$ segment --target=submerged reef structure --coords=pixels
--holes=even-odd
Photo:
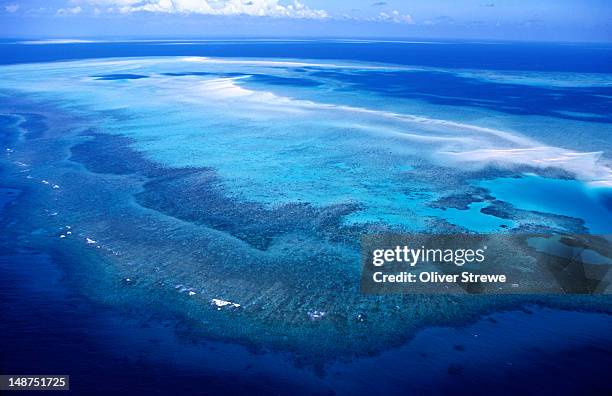
[[[463,324],[487,313],[533,304],[612,313],[612,304],[607,296],[364,295],[359,290],[359,240],[362,235],[388,232],[463,233],[609,233],[610,194],[604,186],[612,180],[607,154],[595,153],[588,146],[564,147],[545,137],[516,132],[463,119],[428,108],[414,116],[418,98],[392,87],[394,74],[417,86],[422,72],[464,88],[471,84],[490,84],[507,97],[506,114],[524,113],[513,97],[522,91],[491,80],[491,75],[468,75],[452,71],[413,71],[394,66],[319,63],[300,61],[230,60],[169,58],[109,59],[0,67],[2,102],[0,113],[3,184],[20,193],[11,195],[0,220],[2,250],[32,249],[52,256],[64,265],[68,279],[93,300],[145,315],[178,318],[183,335],[193,340],[216,339],[244,344],[254,348],[288,351],[301,363],[320,366],[335,360],[375,354],[405,342],[424,326]],[[550,192],[568,191],[579,211],[553,201],[534,206],[539,197],[509,193],[518,182]],[[527,81],[520,85],[534,95],[571,95],[568,88],[545,87]],[[491,111],[490,97],[473,100],[475,121]],[[537,108],[553,121],[579,117],[554,112],[547,101]],[[588,98],[610,90],[578,87],[574,95]],[[390,96],[403,98],[387,108],[379,99]]]

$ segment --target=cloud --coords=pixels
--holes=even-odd
[[[398,10],[394,10],[389,13],[385,12],[381,12],[375,20],[379,21],[399,23],[414,24],[413,18],[408,14],[401,14]]]
[[[57,15],[75,15],[80,14],[82,10],[80,6],[74,6],[76,7],[68,8],[61,8],[57,10]]]
[[[387,2],[381,1],[373,3],[372,2],[371,6],[376,7],[383,6],[387,5]]]
[[[106,6],[108,10],[123,13],[144,12],[178,14],[194,14],[227,16],[235,15],[299,18],[322,19],[329,16],[325,10],[312,9],[297,0],[290,3],[283,3],[279,0],[85,0],[95,6]]]
[[[17,4],[9,4],[4,7],[6,12],[10,13],[14,13],[19,10],[19,5]]]

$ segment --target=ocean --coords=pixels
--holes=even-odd
[[[0,43],[0,335],[0,369],[3,374],[71,374],[71,387],[76,394],[130,393],[135,394],[356,394],[531,393],[543,387],[558,394],[607,394],[612,388],[605,374],[612,365],[612,305],[609,296],[548,295],[480,296],[363,295],[359,289],[359,241],[362,234],[391,232],[462,233],[563,233],[609,235],[612,227],[612,46],[601,44],[348,40],[237,40],[229,39],[104,42],[4,41]]]

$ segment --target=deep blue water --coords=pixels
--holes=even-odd
[[[289,356],[252,352],[242,347],[212,341],[191,339],[174,320],[149,313],[142,315],[137,308],[118,310],[94,303],[76,290],[58,263],[49,257],[32,252],[22,251],[15,254],[4,254],[0,260],[0,330],[5,341],[0,346],[0,369],[4,373],[23,373],[70,374],[72,394],[103,395],[111,393],[141,395],[194,394],[217,395],[243,394],[272,395],[326,395],[331,394],[366,395],[378,392],[401,395],[424,394],[494,394],[541,393],[541,386],[546,386],[546,394],[574,395],[609,394],[608,370],[612,362],[612,346],[609,339],[612,323],[607,315],[564,311],[527,307],[517,311],[488,315],[475,323],[455,327],[432,327],[421,332],[407,345],[372,358],[331,365],[323,376],[295,366]]]
[[[181,45],[169,45],[165,41],[138,43],[76,43],[57,46],[12,44],[19,40],[5,40],[0,43],[2,56],[0,63],[4,64],[107,57],[174,56],[185,55],[239,57],[322,59],[341,59],[436,67],[508,70],[587,72],[610,72],[612,61],[612,47],[607,44],[540,43],[484,42],[479,43],[444,41],[440,43],[412,43],[408,44],[380,41],[365,43],[345,41],[262,41],[234,40],[199,42],[191,42],[187,39],[179,41]]]
[[[131,43],[31,44],[0,42],[0,175],[0,373],[70,374],[74,394],[294,394],[325,395],[392,394],[610,394],[612,386],[607,374],[612,364],[612,305],[608,295],[599,297],[441,298],[419,296],[368,298],[358,293],[358,235],[380,230],[609,233],[612,222],[610,193],[612,46],[593,44],[322,42],[211,42],[175,45],[165,42]],[[210,298],[225,298],[242,304],[244,310],[217,310]],[[312,320],[312,311],[327,310],[323,321]],[[217,57],[210,61],[180,56]]]

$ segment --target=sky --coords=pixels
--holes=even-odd
[[[270,37],[281,38],[304,37],[355,38],[439,38],[492,40],[612,42],[612,0],[390,0],[386,1],[368,0],[32,0],[24,1],[0,0],[0,38],[169,38]]]

